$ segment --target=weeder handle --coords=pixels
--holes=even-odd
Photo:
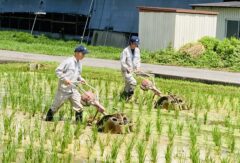
[[[79,86],[80,82],[74,82],[70,84],[72,85],[72,86],[76,88],[79,88],[80,91],[84,93],[87,91],[85,90],[81,87]],[[88,87],[96,92],[96,97],[98,101],[99,99],[99,94],[98,90],[86,82],[85,81],[85,85],[88,86]]]
[[[99,99],[99,93],[97,89],[86,82],[85,81],[85,85],[86,85],[90,88],[96,92],[96,97],[98,101]]]
[[[134,72],[136,75],[143,79],[145,79],[147,77],[151,78],[152,81],[154,86],[155,86],[155,76],[152,74],[147,73],[142,71],[137,71],[139,72]],[[141,76],[141,75],[145,75],[146,77]]]

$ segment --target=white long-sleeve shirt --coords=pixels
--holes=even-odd
[[[121,54],[120,63],[121,61],[121,70],[124,72],[126,72],[128,68],[132,68],[130,69],[135,70],[139,68],[140,68],[141,62],[140,53],[140,49],[136,47],[134,51],[134,53],[133,55],[130,47],[131,46],[129,46],[125,48]]]
[[[72,82],[80,81],[81,80],[82,66],[81,62],[76,60],[76,58],[74,57],[70,57],[61,63],[56,69],[56,74],[59,79],[59,87],[58,87],[61,91],[68,92],[72,92],[73,86],[71,85],[66,85],[64,81],[66,80],[70,80]]]

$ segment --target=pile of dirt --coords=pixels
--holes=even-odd
[[[191,56],[193,58],[197,58],[201,56],[205,51],[205,48],[202,44],[198,42],[199,43],[189,43],[183,46],[179,49],[179,53],[180,52],[187,55]]]

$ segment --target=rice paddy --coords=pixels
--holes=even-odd
[[[132,100],[128,104],[120,100],[120,94],[123,88],[123,82],[120,72],[107,69],[99,69],[88,67],[83,69],[83,76],[88,82],[99,90],[101,103],[106,107],[108,113],[122,112],[128,115],[132,120],[134,124],[134,131],[130,133],[120,134],[100,133],[94,125],[90,127],[87,124],[88,118],[94,116],[96,109],[93,107],[85,107],[84,118],[83,123],[75,123],[74,113],[71,107],[70,103],[65,104],[54,117],[54,122],[48,122],[44,121],[45,114],[51,105],[54,97],[57,86],[57,78],[54,73],[56,63],[42,63],[43,67],[39,70],[34,71],[30,71],[27,64],[13,64],[0,64],[0,162],[6,163],[11,162],[33,162],[41,163],[50,161],[54,163],[65,162],[165,162],[191,162],[195,163],[202,162],[240,162],[240,147],[240,110],[239,101],[240,89],[237,87],[214,85],[210,85],[176,80],[156,79],[156,84],[159,89],[166,94],[169,92],[182,96],[186,101],[191,109],[182,111],[176,110],[153,109],[152,92],[143,92],[138,86]]]

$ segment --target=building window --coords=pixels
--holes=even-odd
[[[82,35],[85,25],[86,19],[87,17],[83,15],[72,14],[52,13],[48,13],[45,15],[39,15],[37,18],[36,23],[34,29],[34,31],[45,32],[54,33],[58,33],[62,36],[66,34],[67,35]],[[31,30],[32,26],[35,16],[33,13],[0,13],[0,28],[7,29]]]
[[[227,26],[226,37],[231,38],[229,37],[234,37],[239,38],[240,36],[240,27],[239,29],[240,25],[240,21],[231,20],[227,20]]]

